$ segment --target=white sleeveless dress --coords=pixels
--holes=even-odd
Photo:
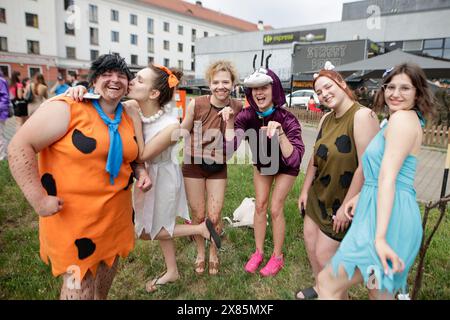
[[[189,219],[189,214],[183,178],[177,155],[178,151],[177,144],[172,145],[151,161],[146,161],[146,167],[152,182],[152,187],[146,194],[134,186],[133,201],[135,213],[135,231],[138,238],[143,232],[150,235],[152,240],[164,227],[172,236],[175,225],[177,216],[181,217],[185,219]],[[170,113],[164,113],[159,119],[154,122],[149,124],[143,122],[143,131],[145,144],[151,143],[156,134],[170,125],[179,123],[178,119]]]

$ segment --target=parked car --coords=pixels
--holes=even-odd
[[[286,95],[286,101],[288,106],[304,108],[305,109],[309,108],[308,107],[308,103],[312,95],[315,100],[317,108],[320,104],[317,94],[313,91],[315,90],[305,89],[301,89],[303,90],[298,90],[293,92],[292,95],[292,99],[290,103],[290,94]]]

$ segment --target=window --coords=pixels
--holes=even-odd
[[[29,78],[33,78],[35,74],[40,73],[42,73],[42,71],[41,67],[31,67],[31,65],[28,69]]]
[[[164,31],[169,32],[170,32],[170,24],[168,22],[164,22],[164,26],[163,27]]]
[[[428,40],[425,40],[424,43],[424,49],[428,49],[441,48],[443,47],[443,39],[432,39]]]
[[[148,38],[148,51],[149,53],[153,53],[154,51],[154,39],[152,38]]]
[[[115,31],[111,31],[111,41],[114,42],[119,42],[119,32]]]
[[[154,64],[154,57],[150,56],[148,58],[148,64]]]
[[[0,51],[8,51],[7,40],[7,38],[5,37],[0,37]]]
[[[169,67],[170,61],[168,58],[164,58],[164,65],[165,67]]]
[[[191,64],[191,71],[195,71],[195,61],[192,61]]]
[[[444,48],[449,49],[450,47],[450,38],[446,38],[445,41],[445,43]]]
[[[40,54],[40,50],[39,43],[38,41],[28,40],[27,41],[27,50],[28,54]]]
[[[403,50],[406,51],[413,51],[422,50],[422,40],[412,40],[410,41],[403,41]]]
[[[138,43],[138,36],[135,34],[130,34],[130,43],[133,45],[137,45]]]
[[[164,50],[170,50],[170,42],[166,40],[165,39],[163,44]]]
[[[184,69],[183,64],[183,60],[178,60],[178,69],[183,70]]]
[[[73,24],[69,24],[66,22],[64,23],[65,27],[65,34],[68,35],[75,35],[75,28]]]
[[[26,26],[37,28],[39,27],[38,24],[38,16],[36,14],[26,13],[25,14],[26,22]]]
[[[64,0],[64,10],[68,10],[69,7],[73,5],[74,5],[74,0]]]
[[[195,42],[196,38],[196,29],[192,29],[192,40],[191,38],[192,42]]]
[[[195,55],[195,46],[191,46],[191,54],[193,58]]]
[[[98,23],[98,7],[95,5],[90,4],[89,7],[89,21],[93,23]]]
[[[76,59],[76,51],[75,47],[66,47],[66,57],[70,59]]]
[[[442,57],[443,55],[443,50],[441,49],[426,49],[421,52],[425,55],[426,55],[434,57]]]
[[[178,52],[183,52],[183,43],[178,43]]]
[[[133,25],[137,25],[137,15],[133,14],[130,14],[130,24]]]
[[[96,60],[99,56],[99,51],[97,50],[90,50],[90,57],[91,61],[92,61]]]
[[[112,8],[111,13],[111,21],[117,21],[118,23],[119,19],[119,12],[117,10],[113,10]]]
[[[0,8],[0,23],[6,23],[6,12],[5,8]]]
[[[184,29],[182,25],[178,25],[178,33],[179,35],[183,35],[184,31]]]
[[[134,65],[138,65],[138,56],[136,55],[131,55],[131,64]]]
[[[90,44],[93,45],[97,45],[99,44],[98,33],[98,28],[96,28],[90,27]]]
[[[445,49],[444,51],[443,58],[450,59],[450,49]]]
[[[5,76],[9,78],[11,76],[10,73],[10,66],[8,65],[0,65],[0,69]]]
[[[208,32],[206,30],[204,33],[204,37],[208,37]]]
[[[154,32],[154,20],[152,18],[148,18],[147,21],[147,25],[148,33],[153,34]]]

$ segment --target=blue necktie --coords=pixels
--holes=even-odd
[[[92,100],[92,102],[99,115],[104,122],[108,127],[109,136],[110,140],[108,156],[106,166],[106,170],[110,175],[110,183],[114,185],[114,179],[117,178],[123,159],[123,149],[122,140],[118,129],[121,119],[123,108],[122,104],[119,102],[115,112],[114,120],[111,120],[104,112],[100,106],[98,100]]]

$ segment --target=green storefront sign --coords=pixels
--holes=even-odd
[[[295,42],[293,41],[299,42],[326,41],[326,29],[316,29],[314,30],[308,30],[295,32],[275,34],[268,34],[264,35],[263,40],[263,45],[272,45],[290,43]]]

